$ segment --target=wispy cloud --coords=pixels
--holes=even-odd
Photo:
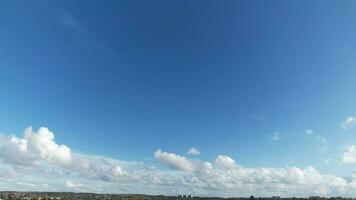
[[[348,130],[352,128],[356,127],[356,118],[355,116],[351,116],[349,117],[341,123],[341,127],[345,130]]]
[[[253,115],[249,116],[249,118],[260,122],[266,122],[267,120],[267,115],[263,114],[256,114],[258,115]]]
[[[65,28],[71,29],[71,30],[82,33],[83,34],[90,34],[87,29],[86,27],[73,17],[67,13],[63,11],[59,13],[56,19],[56,20],[59,24]]]
[[[325,158],[327,159],[324,159],[324,163],[327,164],[327,165],[332,163],[333,159],[329,158]]]
[[[192,147],[188,149],[187,154],[190,155],[197,156],[201,154],[201,151],[200,153],[199,149]]]
[[[112,57],[119,57],[116,51],[110,48],[99,39],[92,31],[88,29],[86,25],[81,22],[77,17],[55,4],[55,2],[44,1],[40,0],[37,0],[32,2],[34,6],[38,8],[48,19],[61,27],[64,33],[68,35],[72,40],[78,44],[84,49],[89,50],[100,51]]]
[[[14,183],[18,184],[17,185],[28,187],[35,187],[36,185],[31,183],[18,181]]]
[[[328,146],[326,138],[325,138],[319,134],[317,134],[314,130],[310,129],[307,129],[305,132],[305,134],[308,138],[312,140],[314,144],[314,146],[318,151],[323,152],[327,150],[328,148]]]
[[[281,139],[280,133],[279,132],[275,132],[270,135],[270,140],[273,141],[277,141]]]

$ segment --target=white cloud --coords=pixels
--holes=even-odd
[[[70,149],[65,145],[59,145],[54,142],[54,134],[47,129],[48,128],[41,127],[37,132],[33,132],[32,128],[30,127],[25,129],[24,138],[0,136],[1,139],[0,144],[0,155],[2,159],[6,162],[13,164],[24,165],[29,166],[38,164],[41,161],[45,161],[62,165],[67,165],[71,163],[72,158],[72,154]]]
[[[270,139],[273,141],[277,141],[280,140],[280,133],[279,132],[275,132],[270,135]]]
[[[25,129],[23,138],[19,138],[14,136],[10,137],[5,135],[0,135],[0,158],[3,162],[22,168],[34,168],[43,165],[50,165],[61,168],[68,172],[77,173],[89,177],[97,177],[108,180],[124,175],[125,173],[119,165],[120,163],[116,161],[113,162],[108,159],[97,157],[88,156],[72,153],[70,148],[65,145],[57,144],[54,140],[55,138],[53,133],[46,128],[42,127],[35,133],[30,126],[29,128]]]
[[[311,166],[303,168],[293,167],[271,168],[258,167],[254,168],[245,167],[236,162],[232,157],[225,155],[219,155],[211,162],[191,159],[172,153],[157,150],[154,155],[161,164],[170,167],[162,170],[155,165],[132,161],[129,162],[105,157],[79,154],[71,151],[69,147],[55,143],[54,134],[47,129],[42,128],[35,132],[30,129],[26,129],[24,138],[4,135],[0,136],[0,188],[7,190],[20,189],[20,190],[75,191],[109,193],[140,193],[173,195],[182,193],[186,194],[210,196],[248,196],[252,194],[260,196],[269,196],[273,195],[288,196],[333,195],[351,196],[356,195],[356,177],[348,179],[336,176],[322,174]],[[352,147],[345,158],[349,163],[356,147]],[[7,175],[9,171],[11,176]]]
[[[356,127],[356,118],[355,116],[351,116],[346,119],[346,120],[342,122],[341,126],[344,130],[348,130],[354,127]]]
[[[195,171],[199,166],[200,165],[199,162],[185,158],[184,156],[179,156],[175,154],[171,153],[163,152],[159,149],[154,153],[155,158],[162,163],[163,163],[174,169],[185,171]]]
[[[65,187],[72,188],[77,188],[81,186],[81,184],[73,182],[74,181],[68,180],[67,180],[65,185],[67,186]]]
[[[316,133],[311,129],[307,129],[305,132],[306,135],[313,135]]]
[[[238,167],[237,163],[236,165],[235,159],[234,161],[231,157],[224,155],[219,155],[215,160],[215,164],[221,168],[226,169],[232,169]]]
[[[342,163],[356,163],[356,146],[354,145],[350,145],[352,146],[348,147],[347,151],[343,153],[342,158]]]
[[[201,154],[201,151],[200,153],[199,149],[192,147],[188,149],[187,153],[188,155],[192,155],[197,156]]]
[[[121,168],[120,166],[115,166],[113,169],[112,167],[111,174],[113,177],[117,177],[121,176],[125,174]]]
[[[208,188],[205,192],[214,191],[213,195],[232,195],[238,193],[239,195],[258,194],[262,196],[278,195],[287,196],[296,195],[300,196],[317,195],[322,195],[335,194],[351,187],[347,181],[340,177],[320,174],[316,169],[310,166],[303,169],[295,167],[277,168],[245,168],[240,166],[231,157],[224,155],[219,155],[209,169],[205,170],[191,171],[193,173],[191,177],[186,180],[188,188]]]

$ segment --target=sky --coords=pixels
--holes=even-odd
[[[0,1],[0,190],[61,191],[111,193],[184,194],[207,196],[307,196],[311,195],[332,196],[356,196],[356,191],[356,61],[356,1],[285,1],[281,0],[261,1],[164,0],[144,1],[135,0],[73,1],[16,0]]]

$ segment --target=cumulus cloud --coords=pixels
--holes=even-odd
[[[356,127],[356,118],[355,116],[351,116],[349,117],[344,121],[342,122],[341,126],[344,130],[348,130],[352,128]]]
[[[47,128],[43,127],[39,128],[37,132],[33,131],[32,127],[25,129],[23,138],[19,138],[15,136],[0,135],[0,159],[5,163],[21,168],[34,168],[40,166],[50,165],[54,168],[60,168],[66,172],[64,173],[75,173],[94,178],[98,177],[104,180],[116,178],[125,174],[119,165],[119,162],[103,158],[83,155],[73,153],[70,148],[65,145],[55,143],[55,135]]]
[[[280,140],[280,133],[279,132],[275,132],[270,135],[270,139],[273,141],[277,141]]]
[[[42,127],[36,132],[33,131],[31,126],[24,131],[24,138],[11,137],[3,136],[5,135],[0,136],[0,155],[3,160],[11,164],[22,165],[29,166],[39,164],[40,161],[44,161],[54,163],[60,165],[66,165],[70,164],[72,160],[72,156],[71,149],[65,145],[60,145],[54,142],[54,134],[46,128]]]
[[[347,151],[343,153],[341,161],[343,162],[341,163],[356,163],[356,146],[354,145],[350,145],[352,146],[348,147]]]
[[[188,149],[187,153],[188,155],[192,155],[197,156],[201,154],[201,151],[200,153],[199,149],[192,147]]]
[[[223,169],[232,169],[236,167],[238,167],[238,166],[235,161],[235,159],[234,161],[231,157],[224,155],[219,155],[215,160],[215,164],[219,167]]]

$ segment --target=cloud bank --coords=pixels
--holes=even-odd
[[[131,161],[126,161],[99,156],[81,154],[74,152],[68,146],[55,142],[55,135],[49,129],[42,127],[35,131],[30,127],[24,131],[24,137],[0,135],[0,188],[4,190],[35,190],[58,191],[93,192],[106,193],[140,193],[173,195],[180,194],[187,194],[209,196],[248,196],[252,194],[258,196],[269,196],[273,195],[288,196],[303,196],[318,195],[329,196],[333,195],[350,196],[356,195],[356,179],[322,174],[310,165],[303,168],[293,167],[271,168],[262,167],[254,168],[244,167],[227,155],[219,155],[211,161],[204,161],[197,159],[192,159],[158,149],[152,154],[159,163],[153,164]],[[342,156],[344,163],[351,163],[356,162],[356,146],[352,146]]]

